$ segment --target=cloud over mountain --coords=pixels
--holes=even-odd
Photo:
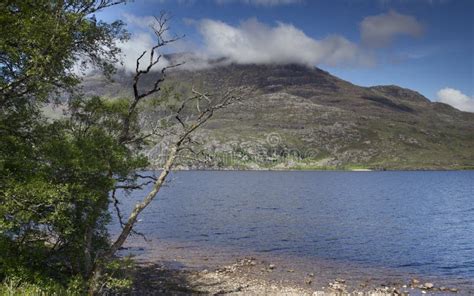
[[[219,20],[209,19],[194,20],[184,19],[187,23],[195,26],[202,37],[202,46],[183,41],[171,44],[174,49],[183,52],[191,52],[202,58],[226,58],[231,62],[243,64],[282,64],[295,63],[311,66],[320,65],[350,67],[373,66],[376,62],[374,48],[387,46],[399,35],[420,36],[423,32],[423,26],[412,16],[399,14],[395,11],[389,11],[389,13],[366,17],[360,24],[360,33],[363,46],[353,42],[340,35],[334,34],[321,39],[316,39],[307,35],[300,29],[289,23],[277,22],[273,25],[265,24],[254,18],[243,21],[236,26]],[[123,51],[125,69],[134,70],[136,56],[144,50],[151,48],[153,40],[150,29],[155,20],[149,16],[138,17],[131,14],[123,14],[125,21],[134,28],[136,33],[128,43],[120,45]],[[250,4],[271,6],[299,2],[292,0],[216,0],[222,2],[243,1]],[[188,62],[187,67],[192,67],[202,68],[202,60],[198,66]]]
[[[277,64],[296,63],[309,65],[324,64],[332,66],[341,65],[370,65],[374,62],[370,56],[362,52],[356,44],[341,36],[333,35],[319,40],[309,37],[301,30],[290,24],[279,22],[272,27],[253,19],[246,20],[237,26],[233,26],[221,21],[205,19],[198,22],[198,29],[203,37],[206,50],[210,55],[227,57],[237,63],[247,64],[251,63],[260,64],[266,64],[273,63]]]

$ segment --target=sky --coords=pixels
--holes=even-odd
[[[222,0],[136,0],[123,5],[115,6],[99,13],[97,18],[107,21],[123,19],[132,35],[129,42],[122,45],[125,67],[132,69],[136,56],[153,44],[154,40],[149,26],[162,10],[172,15],[170,32],[186,37],[167,50],[176,52],[191,52],[208,58],[225,57],[236,63],[247,64],[296,63],[319,67],[341,78],[361,86],[386,85],[397,85],[415,90],[432,100],[444,102],[464,111],[474,112],[474,0]]]

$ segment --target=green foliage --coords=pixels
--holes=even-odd
[[[122,259],[117,259],[112,261],[107,264],[105,269],[105,273],[103,277],[105,291],[108,291],[104,294],[119,294],[122,292],[128,292],[132,285],[131,271],[134,267],[134,261],[129,257]]]
[[[2,89],[2,100],[10,100],[16,97],[34,93],[34,101],[47,99],[53,89],[68,88],[78,83],[78,79],[71,70],[76,62],[92,62],[109,74],[113,69],[113,65],[117,60],[116,56],[119,50],[115,43],[115,39],[124,39],[129,36],[123,29],[123,23],[119,21],[110,24],[98,21],[91,14],[111,4],[113,1],[106,1],[102,4],[87,0],[77,1],[49,1],[45,0],[31,1],[15,1],[7,0],[0,3],[0,89]]]
[[[12,172],[2,193],[2,204],[0,208],[0,230],[1,240],[7,251],[1,258],[3,265],[11,267],[8,273],[30,275],[28,280],[34,280],[34,270],[43,270],[42,274],[57,278],[79,274],[87,278],[95,258],[108,247],[108,236],[105,226],[108,220],[109,192],[114,189],[117,180],[122,180],[137,169],[145,167],[147,163],[146,159],[118,141],[121,117],[129,106],[122,101],[106,101],[96,97],[88,100],[76,101],[70,118],[39,126],[37,133],[44,137],[33,150],[38,157],[31,162],[29,170],[18,179]],[[27,266],[31,268],[29,272],[22,270]],[[23,264],[18,258],[25,258]],[[22,268],[15,272],[14,267]],[[11,262],[7,262],[11,258],[16,258]]]
[[[124,118],[129,112],[129,100],[107,100],[98,97],[86,98],[76,95],[68,100],[69,115],[54,121],[45,119],[40,109],[45,103],[58,100],[60,94],[70,93],[79,81],[71,69],[79,62],[93,63],[107,74],[112,73],[118,50],[114,41],[128,37],[121,22],[105,23],[96,21],[92,14],[117,2],[115,1],[51,1],[5,1],[0,4],[0,248],[0,279],[5,282],[0,288],[0,295],[72,295],[83,292],[96,260],[109,246],[109,238],[106,228],[109,216],[110,193],[119,182],[135,183],[133,172],[148,165],[147,159],[137,152],[144,141],[126,145],[119,140]],[[140,134],[136,113],[130,116],[130,133]],[[126,287],[126,280],[111,280],[110,286]]]
[[[84,295],[83,291],[84,289],[84,282],[72,279],[69,285],[65,287],[54,282],[38,284],[23,283],[16,279],[8,279],[0,284],[0,295],[5,296],[77,296]]]

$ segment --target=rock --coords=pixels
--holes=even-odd
[[[445,291],[448,289],[446,287],[442,286],[438,289],[441,291]]]
[[[426,294],[426,291],[422,290],[424,291],[421,291],[422,294]]]
[[[411,281],[412,284],[415,285],[419,284],[421,282],[417,279],[413,278]]]
[[[292,269],[290,269],[288,270],[286,271],[290,273],[296,272]]]
[[[433,285],[435,284],[428,282],[424,284],[424,288],[427,289],[431,289],[435,286]]]
[[[314,273],[309,273],[308,276],[310,277],[314,277]]]
[[[335,281],[339,283],[345,283],[345,280],[343,279],[337,278]]]
[[[456,293],[457,291],[458,293],[458,289],[456,288],[450,288],[449,290],[452,292]]]
[[[271,264],[267,267],[272,270],[275,269],[276,266],[273,264]]]
[[[345,285],[341,283],[335,281],[334,283],[329,283],[329,287],[335,290],[344,291],[345,289]]]
[[[306,284],[311,285],[312,284],[312,280],[310,279],[306,279],[305,282]]]

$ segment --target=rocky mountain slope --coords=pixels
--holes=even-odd
[[[254,88],[253,93],[243,101],[219,112],[200,133],[208,156],[205,162],[182,162],[187,166],[212,168],[271,169],[350,169],[359,168],[382,169],[443,169],[474,168],[474,113],[462,112],[445,104],[432,102],[417,92],[396,86],[360,87],[338,78],[322,70],[298,65],[245,65],[227,64],[196,71],[178,70],[171,73],[167,82],[184,88],[193,85],[202,89],[223,89],[243,85]],[[113,82],[95,76],[88,77],[82,87],[86,93],[115,97],[128,95],[130,91],[130,76],[121,72]]]

